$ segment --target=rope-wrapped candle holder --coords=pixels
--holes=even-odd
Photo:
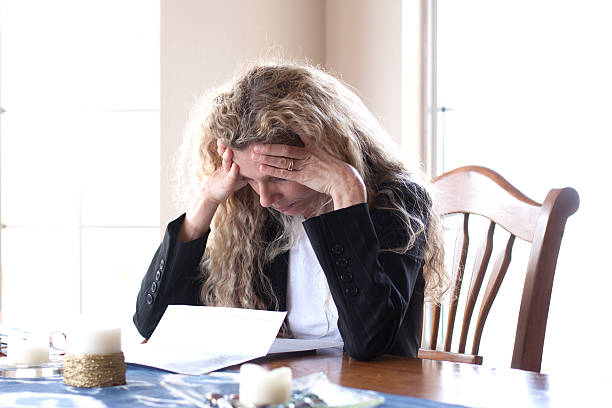
[[[64,384],[72,386],[89,388],[98,387],[105,387],[126,384],[124,355],[121,350],[121,342],[120,329],[82,329],[69,333],[67,340],[68,344],[68,351],[65,356],[64,373]]]
[[[122,352],[102,355],[88,354],[66,354],[65,358],[64,373],[64,384],[72,386],[89,388],[96,387],[105,387],[126,384],[126,368],[124,360],[124,356]]]

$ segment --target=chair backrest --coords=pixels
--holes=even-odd
[[[552,287],[559,250],[567,218],[579,208],[579,196],[573,188],[554,189],[550,190],[543,203],[539,204],[523,194],[497,173],[484,167],[466,166],[446,173],[434,179],[433,184],[442,208],[442,215],[463,214],[463,222],[456,239],[452,271],[452,280],[443,350],[419,350],[419,357],[424,358],[482,364],[482,356],[478,355],[481,337],[487,317],[510,263],[514,241],[517,237],[531,243],[516,331],[511,367],[539,372],[540,368]],[[451,351],[455,321],[467,256],[469,240],[468,223],[470,214],[486,217],[490,222],[486,237],[476,254],[474,267],[464,307],[463,320],[457,352]],[[499,254],[491,270],[476,321],[471,353],[465,351],[468,333],[477,299],[489,264],[493,248],[493,234],[497,224],[510,233],[504,249]],[[429,344],[436,348],[440,323],[440,305],[433,305]]]

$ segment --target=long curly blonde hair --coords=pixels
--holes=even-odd
[[[192,109],[183,146],[183,167],[191,177],[191,184],[196,188],[223,163],[217,151],[217,140],[239,151],[254,142],[301,145],[301,140],[293,130],[300,129],[330,154],[352,165],[362,177],[367,190],[368,206],[396,212],[407,231],[408,240],[397,247],[382,250],[404,253],[413,247],[419,237],[425,238],[424,259],[425,295],[427,300],[440,301],[448,286],[448,279],[444,269],[444,256],[441,231],[441,222],[425,183],[417,171],[410,171],[392,152],[387,134],[358,96],[339,80],[317,67],[289,62],[271,62],[254,65],[225,85],[202,96]],[[206,305],[264,309],[271,303],[278,309],[278,302],[263,270],[277,255],[290,249],[294,242],[299,218],[287,216],[273,209],[260,206],[258,196],[248,185],[232,194],[216,211],[200,267],[202,276],[201,301]],[[332,203],[330,199],[321,203],[321,211],[332,210]],[[413,196],[408,203],[405,192],[408,188]]]

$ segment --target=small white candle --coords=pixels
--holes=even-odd
[[[121,352],[121,328],[96,328],[89,325],[82,325],[72,330],[67,333],[67,353],[72,354],[80,354],[101,355],[117,353]]]
[[[269,371],[264,368],[254,364],[243,364],[240,369],[239,399],[241,403],[257,405],[276,404],[286,403],[290,400],[291,394],[292,373],[290,368],[286,367],[279,368]]]
[[[47,336],[27,334],[25,338],[19,334],[12,334],[14,335],[9,335],[7,347],[7,356],[10,363],[16,365],[38,365],[46,363],[49,361],[49,341]]]

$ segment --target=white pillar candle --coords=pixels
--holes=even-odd
[[[20,334],[9,335],[7,347],[7,356],[10,363],[16,365],[38,365],[46,363],[49,361],[49,341],[48,336],[27,334],[24,336]]]
[[[72,354],[80,354],[101,355],[117,353],[121,352],[121,328],[97,328],[87,325],[83,325],[71,330],[67,334],[67,353]]]
[[[290,368],[286,367],[279,368],[269,371],[264,368],[254,364],[243,364],[240,369],[239,399],[241,403],[254,405],[281,404],[288,402],[291,396],[292,373]]]

